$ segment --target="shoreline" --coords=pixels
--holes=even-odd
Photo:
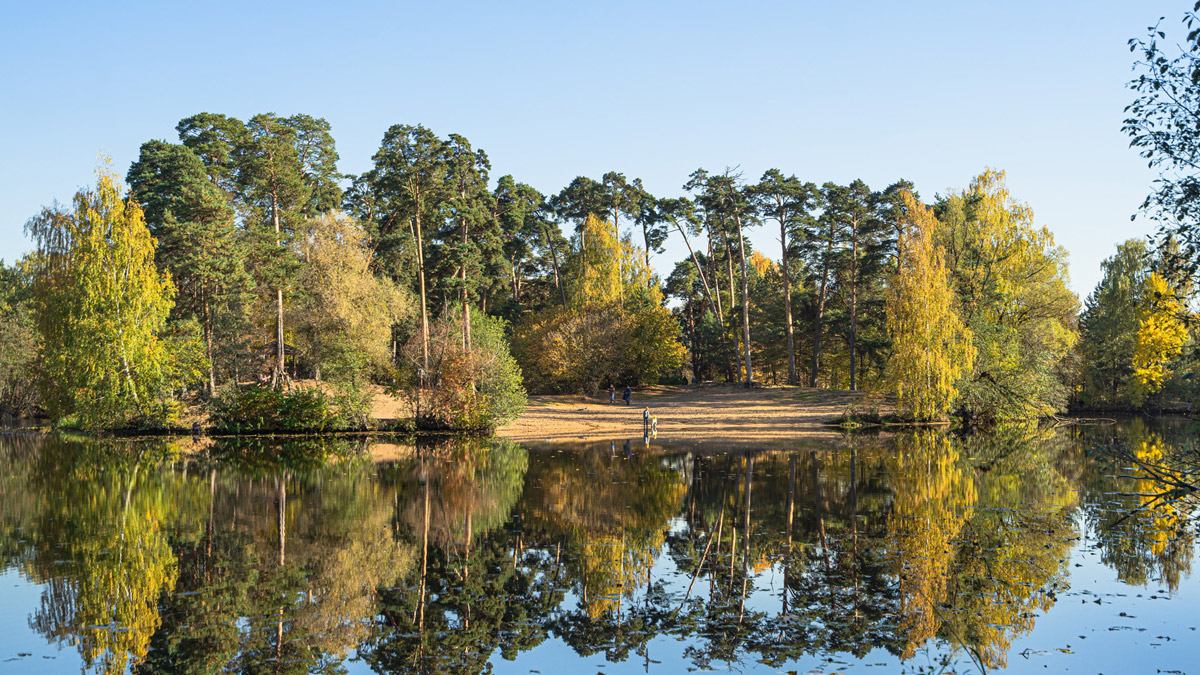
[[[826,425],[845,413],[849,406],[863,405],[866,394],[858,392],[785,386],[766,386],[747,389],[739,384],[711,384],[645,387],[635,391],[630,405],[625,405],[619,396],[616,403],[609,404],[606,396],[593,398],[576,395],[531,396],[524,412],[518,419],[496,430],[496,434],[522,443],[555,443],[605,441],[629,438],[644,439],[642,412],[646,407],[658,421],[656,444],[699,442],[733,445],[749,443],[769,444],[800,439],[841,437],[844,431]]]

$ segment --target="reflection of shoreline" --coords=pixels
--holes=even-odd
[[[353,648],[377,670],[454,665],[479,672],[487,661],[533,651],[547,638],[564,641],[581,659],[602,652],[609,661],[636,661],[653,638],[665,636],[688,642],[686,654],[667,661],[661,639],[653,650],[664,671],[727,662],[810,660],[816,654],[888,653],[893,669],[922,651],[965,655],[990,668],[1014,658],[1013,641],[1055,621],[1053,606],[1068,594],[1078,606],[1066,563],[1079,550],[1078,510],[1103,531],[1091,542],[1124,584],[1161,578],[1173,591],[1190,572],[1192,545],[1168,546],[1161,536],[1193,514],[1145,507],[1124,461],[1109,465],[1098,450],[1119,446],[1150,462],[1196,444],[1191,435],[1131,424],[1118,426],[1025,427],[963,437],[934,431],[790,439],[785,445],[746,439],[643,443],[641,433],[604,442],[518,444],[506,439],[319,438],[204,439],[207,457],[172,451],[175,442],[73,440],[0,436],[0,520],[14,538],[8,555],[29,555],[16,544],[36,531],[29,570],[87,581],[118,551],[125,566],[145,563],[111,540],[123,531],[127,542],[155,540],[169,544],[179,575],[174,594],[154,592],[160,618],[145,656],[149,671],[169,671],[207,659],[344,659]],[[103,586],[87,584],[50,597],[88,600],[108,595]],[[251,632],[229,630],[239,617],[250,617]],[[77,620],[47,634],[80,634]]]

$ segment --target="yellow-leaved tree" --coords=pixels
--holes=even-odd
[[[665,306],[656,276],[646,264],[643,252],[628,237],[620,238],[614,225],[590,214],[573,243],[564,267],[568,303],[527,317],[514,330],[513,353],[520,364],[529,389],[553,391],[591,391],[610,383],[618,386],[650,382],[682,364],[687,353],[680,340],[680,326]]]
[[[1181,353],[1187,330],[1182,319],[1183,307],[1170,285],[1159,273],[1152,273],[1145,279],[1144,304],[1140,311],[1140,317],[1133,357],[1133,375],[1132,392],[1136,404],[1144,402],[1146,397],[1160,390],[1167,375],[1166,364]]]
[[[974,418],[996,420],[1032,419],[1052,414],[1065,406],[1069,390],[1062,376],[1064,362],[1076,342],[1075,319],[1079,302],[1068,286],[1066,250],[1056,244],[1048,228],[1035,226],[1032,208],[1010,195],[1003,171],[988,170],[974,179],[968,189],[945,198],[938,204],[938,244],[945,249],[945,263],[957,298],[960,319],[970,329],[976,353],[973,372],[959,383],[959,398],[956,406]]]
[[[893,341],[893,353],[888,364],[888,387],[896,394],[898,407],[919,420],[940,420],[946,417],[958,394],[956,384],[963,375],[971,370],[976,354],[970,329],[963,324],[957,313],[942,248],[934,242],[939,223],[932,211],[918,201],[910,191],[901,192],[903,208],[899,249],[904,252],[889,289],[886,314],[888,331]]]
[[[136,419],[158,419],[167,415],[163,403],[169,394],[174,366],[172,353],[160,336],[172,306],[175,288],[170,277],[155,268],[155,246],[137,201],[123,199],[116,174],[102,166],[95,189],[77,192],[71,210],[52,206],[30,220],[25,227],[36,243],[34,289],[37,326],[42,338],[42,399],[54,420],[75,414],[85,427],[118,426]]]

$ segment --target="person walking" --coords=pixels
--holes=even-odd
[[[627,386],[624,390],[623,395],[623,399],[626,405],[630,405],[632,393],[631,387]]]
[[[610,405],[615,403],[615,386],[610,383],[608,390],[609,395],[610,399]]]

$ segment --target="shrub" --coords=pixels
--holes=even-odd
[[[366,426],[361,399],[348,394],[328,395],[318,388],[300,388],[288,391],[259,386],[227,388],[219,392],[212,402],[212,422],[218,431],[234,433],[277,432],[319,432],[362,429]]]
[[[526,394],[522,381],[521,369],[510,354],[502,320],[475,313],[471,323],[472,333],[471,350],[462,350],[460,326],[453,318],[442,319],[431,332],[431,343],[438,345],[431,356],[428,385],[424,390],[412,389],[416,423],[419,428],[435,430],[486,431],[505,424],[520,415],[526,405]],[[405,348],[414,362],[420,347],[415,341]]]

